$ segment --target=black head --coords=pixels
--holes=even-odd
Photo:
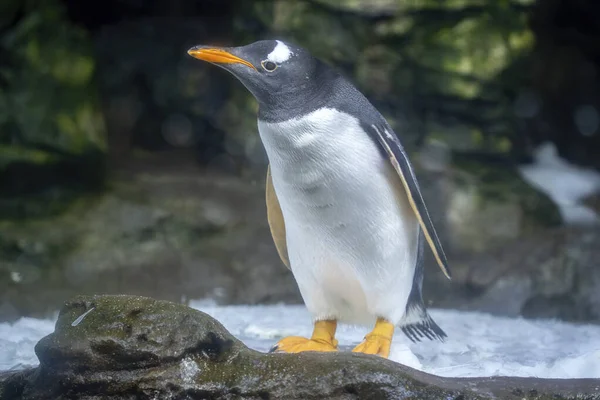
[[[262,112],[272,113],[283,110],[291,111],[300,108],[310,100],[318,100],[327,89],[327,82],[336,76],[335,72],[314,57],[305,49],[277,40],[264,40],[240,47],[219,48],[207,46],[198,46],[191,48],[188,52],[192,57],[210,62],[223,68],[237,77],[259,102]]]

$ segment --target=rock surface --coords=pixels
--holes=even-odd
[[[513,164],[502,158],[491,161],[476,153],[454,152],[429,144],[414,157],[414,162],[419,168],[419,177],[426,201],[434,219],[436,230],[440,231],[446,252],[453,254],[479,254],[488,252],[516,239],[527,237],[561,225],[562,220],[559,209],[547,195],[528,184],[521,176]]]
[[[534,236],[512,242],[487,254],[469,259],[457,260],[463,272],[453,283],[459,286],[444,292],[435,292],[436,301],[446,306],[467,310],[478,310],[504,316],[524,316],[530,318],[553,318],[570,321],[600,323],[600,271],[597,267],[600,256],[600,228],[570,228],[566,227],[540,233]],[[450,290],[463,290],[470,294],[461,299]]]
[[[42,339],[35,348],[41,365],[35,369],[0,373],[0,400],[107,399],[338,399],[557,399],[600,399],[600,380],[547,380],[531,378],[489,378],[465,379],[439,378],[377,357],[348,353],[325,354],[307,353],[298,355],[264,354],[251,350],[228,333],[220,323],[206,314],[178,304],[132,296],[82,296],[69,301],[60,312],[55,332]]]
[[[211,298],[222,304],[302,303],[293,275],[279,260],[269,232],[264,199],[264,177],[259,175],[239,177],[211,172],[202,172],[192,165],[183,165],[171,159],[162,159],[151,169],[144,168],[144,174],[135,169],[113,178],[109,190],[103,194],[83,199],[69,207],[68,211],[53,217],[15,221],[0,220],[0,320],[13,320],[22,316],[51,316],[64,299],[79,293],[130,293],[179,302],[186,299]],[[429,253],[425,281],[424,295],[430,306],[475,310],[480,309],[499,315],[556,318],[581,321],[600,321],[597,295],[600,285],[600,279],[595,279],[598,231],[562,228],[551,230],[540,223],[544,219],[529,216],[529,231],[520,228],[514,231],[513,242],[506,237],[487,240],[489,248],[484,254],[448,251],[453,273],[453,281],[448,281],[438,270]],[[454,227],[444,224],[445,190],[452,190],[439,177],[424,175],[432,180],[423,179],[424,186],[430,189],[424,196],[434,201],[431,208],[444,243],[450,243],[448,237],[458,232]],[[484,222],[471,220],[475,227]],[[486,219],[492,226],[496,220]],[[519,213],[528,214],[524,207]]]
[[[280,302],[297,303],[301,301],[296,284],[291,274],[279,259],[269,233],[264,198],[264,177],[243,179],[215,174],[206,176],[193,169],[188,172],[168,173],[168,166],[160,164],[146,174],[127,175],[114,180],[110,191],[101,196],[81,200],[67,212],[51,218],[14,222],[0,220],[0,320],[13,320],[22,316],[48,316],[54,313],[65,299],[80,293],[130,293],[179,302],[186,299],[211,298],[223,304],[251,304]]]

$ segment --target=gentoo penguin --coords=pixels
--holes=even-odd
[[[394,329],[397,325],[413,341],[424,337],[443,340],[446,335],[428,314],[422,300],[423,258],[423,239],[427,242],[444,274],[450,278],[447,260],[423,200],[415,174],[399,138],[382,115],[348,80],[304,49],[278,40],[264,40],[241,47],[220,48],[198,45],[187,51],[192,57],[218,65],[233,74],[254,96],[259,104],[258,129],[269,160],[266,189],[267,215],[276,247],[283,262],[292,272],[307,308],[314,318],[314,330],[311,338],[285,337],[273,347],[277,352],[336,351],[338,342],[335,338],[337,323],[374,324],[374,328],[353,351],[388,357]]]

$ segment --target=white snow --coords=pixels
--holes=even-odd
[[[548,320],[536,321],[496,317],[481,313],[446,310],[431,310],[432,316],[449,336],[446,342],[428,341],[412,344],[399,330],[395,335],[391,359],[430,373],[450,377],[466,377],[508,375],[553,378],[600,378],[600,325],[578,325]],[[191,306],[207,313],[218,319],[233,334],[253,349],[265,352],[281,337],[289,335],[311,335],[311,317],[303,306],[274,305],[270,306],[217,306],[209,301],[192,301]],[[38,364],[33,348],[37,341],[54,330],[54,321],[23,318],[12,324],[0,323],[0,370],[23,367]],[[338,338],[341,350],[348,351],[362,340],[369,328],[342,325],[338,329]],[[195,373],[191,365],[185,363],[181,365],[187,372]]]
[[[591,209],[581,204],[581,200],[587,196],[600,192],[600,172],[576,166],[559,157],[555,146],[551,143],[544,143],[537,148],[534,154],[535,163],[520,166],[519,169],[524,179],[532,185],[547,194],[558,206],[565,222],[571,224],[581,224],[586,225],[600,222],[600,217]]]
[[[286,44],[278,40],[277,39],[277,44],[271,53],[268,54],[267,59],[272,62],[278,63],[278,64],[282,63],[286,61],[294,54]]]
[[[37,358],[34,352],[34,346],[42,337],[50,333],[54,330],[54,320],[27,318],[22,318],[13,324],[7,323],[0,323],[0,371],[15,368],[20,368],[38,364]]]

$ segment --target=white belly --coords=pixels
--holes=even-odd
[[[317,111],[305,117],[279,123],[259,122],[259,131],[270,161],[273,184],[280,203],[286,226],[288,253],[292,270],[308,309],[316,319],[334,319],[355,323],[368,323],[376,317],[383,317],[395,323],[403,316],[413,279],[417,248],[418,223],[411,209],[399,178],[388,160],[355,119],[349,115],[332,109]]]

